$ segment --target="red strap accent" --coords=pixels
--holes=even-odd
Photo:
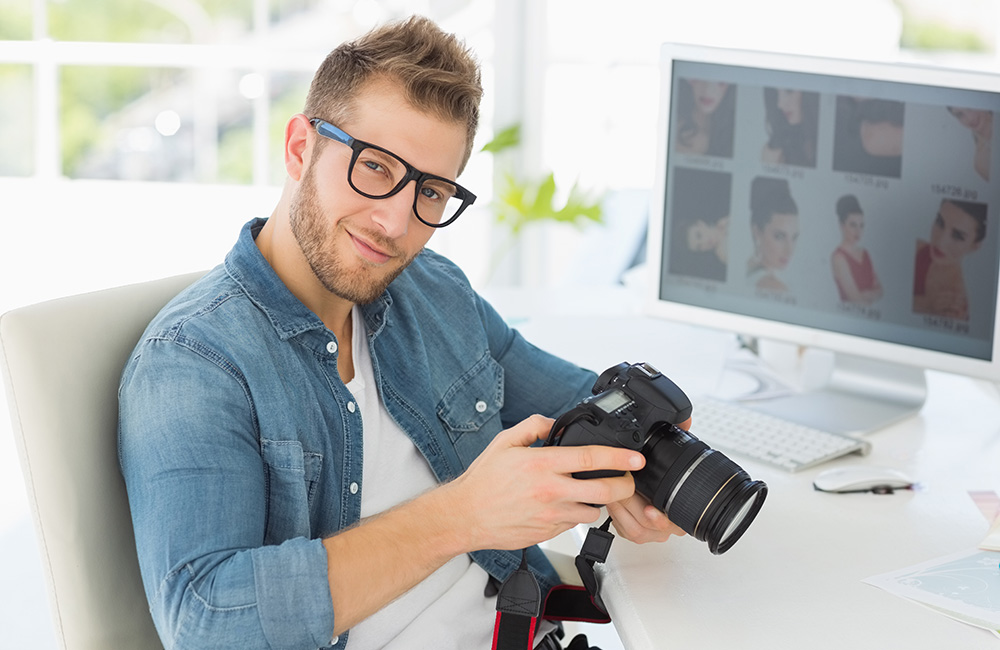
[[[498,611],[496,615],[495,622],[493,638],[492,643],[492,650],[497,650],[498,641],[500,626],[500,621],[502,613]]]

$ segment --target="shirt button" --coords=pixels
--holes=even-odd
[[[351,494],[356,494],[359,490],[359,486],[356,482],[352,482],[350,486],[349,487]]]
[[[480,400],[475,403],[475,410],[479,413],[484,413],[487,409],[487,405],[485,401]]]
[[[352,401],[347,403],[347,408],[349,412],[354,413],[356,411],[356,407],[355,402]]]
[[[337,645],[337,644],[339,641],[339,636],[334,636],[331,641],[331,645]]]
[[[335,354],[338,350],[338,346],[336,341],[330,341],[326,347],[327,352],[331,354]]]

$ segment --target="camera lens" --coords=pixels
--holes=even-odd
[[[706,541],[712,554],[721,554],[728,550],[745,532],[759,511],[767,492],[764,482],[752,480],[744,470],[722,453],[712,449],[688,432],[675,426],[665,424],[652,430],[643,449],[647,462],[645,467],[634,475],[636,491],[645,496],[675,524],[700,541]]]

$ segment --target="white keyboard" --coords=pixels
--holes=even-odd
[[[844,435],[805,426],[748,408],[740,404],[703,396],[694,402],[692,433],[711,447],[730,455],[748,457],[791,472],[806,469],[849,453],[867,454],[870,450],[870,443]]]

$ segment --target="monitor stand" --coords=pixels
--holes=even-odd
[[[744,406],[788,420],[816,428],[847,434],[869,433],[915,414],[921,409],[927,394],[926,379],[923,369],[842,353],[834,353],[832,368],[826,382],[820,387],[768,399],[743,402]]]

